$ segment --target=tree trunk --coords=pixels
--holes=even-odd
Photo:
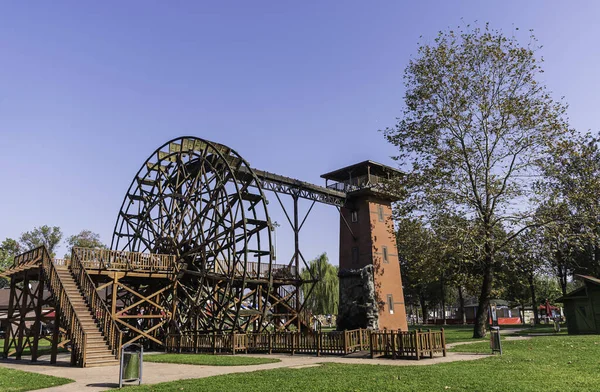
[[[458,289],[459,301],[459,311],[460,317],[462,320],[462,324],[465,325],[467,324],[465,308],[465,302],[463,294],[463,290],[462,286],[459,285]]]
[[[521,324],[525,325],[525,314],[524,316],[525,308],[524,303],[520,303],[520,308],[519,315],[521,322]]]
[[[493,275],[493,271],[492,267],[493,263],[493,256],[489,253],[485,256],[486,260],[482,286],[481,285],[481,290],[474,327],[473,338],[483,338],[486,334],[486,325],[488,317],[488,311],[489,303],[492,287]]]
[[[442,324],[445,325],[447,324],[446,315],[446,294],[444,277],[442,275],[441,280],[441,294],[442,320]]]
[[[565,296],[567,295],[567,275],[566,271],[561,271],[558,276],[560,285],[561,287],[562,295]]]
[[[427,314],[427,307],[425,299],[423,295],[420,295],[419,297],[421,306],[422,314],[422,322],[423,324],[427,324],[428,315]]]
[[[533,309],[534,317],[534,321],[535,325],[539,325],[539,316],[538,311],[539,311],[536,297],[534,281],[534,275],[530,274],[528,278],[530,288],[531,296],[531,300]]]
[[[567,295],[567,277],[568,273],[567,268],[565,265],[563,256],[561,251],[557,251],[555,255],[556,261],[556,270],[563,297],[564,296]]]

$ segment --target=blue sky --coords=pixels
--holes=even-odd
[[[525,39],[527,29],[533,29],[543,47],[540,53],[546,59],[543,79],[556,98],[566,96],[572,126],[582,131],[600,129],[598,116],[600,75],[597,69],[600,58],[600,24],[596,23],[600,8],[596,2],[532,1],[425,1],[413,2],[391,1],[253,1],[207,2],[110,1],[94,2],[65,1],[43,2],[1,1],[0,8],[0,239],[19,236],[21,232],[43,224],[60,226],[67,236],[86,228],[99,233],[105,242],[109,242],[122,199],[135,173],[155,147],[177,136],[192,135],[226,144],[239,152],[253,167],[321,184],[320,174],[367,158],[391,165],[394,151],[377,131],[394,123],[402,108],[402,73],[411,56],[415,54],[420,35],[428,43],[440,29],[476,22],[489,23],[511,35],[517,26]],[[336,209],[321,205],[314,210],[300,236],[305,257],[312,258],[325,250],[337,264],[339,226]],[[290,257],[293,238],[283,228],[278,236],[280,260]],[[285,222],[272,197],[273,219]]]

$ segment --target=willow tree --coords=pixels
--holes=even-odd
[[[514,36],[508,36],[486,27],[442,32],[430,43],[421,45],[405,71],[405,105],[397,125],[384,131],[387,140],[398,148],[399,154],[395,157],[407,173],[402,183],[404,197],[399,204],[401,214],[411,213],[429,218],[451,212],[475,223],[470,237],[478,250],[476,260],[472,260],[473,271],[481,280],[474,337],[484,336],[487,310],[495,274],[502,260],[496,255],[525,228],[532,208],[527,201],[540,160],[548,153],[548,145],[566,133],[565,105],[552,99],[545,86],[539,80],[541,59],[537,57],[538,42],[531,35],[528,45],[522,46]],[[508,236],[496,237],[498,231],[508,232]]]
[[[317,258],[309,262],[309,269],[302,270],[301,277],[304,280],[311,280],[313,275],[319,279],[316,283],[307,283],[302,286],[303,294],[308,297],[304,307],[316,315],[331,314],[337,314],[339,299],[339,288],[338,267],[329,263],[327,254],[323,253]]]

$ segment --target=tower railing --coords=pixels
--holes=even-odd
[[[374,175],[365,174],[367,175],[364,175],[350,178],[347,180],[327,185],[327,188],[330,189],[342,192],[347,192],[359,189],[368,186],[379,184],[385,181],[386,178]]]

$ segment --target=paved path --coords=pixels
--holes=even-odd
[[[432,359],[414,360],[402,360],[338,357],[328,356],[318,357],[306,355],[246,355],[253,357],[278,358],[282,362],[259,365],[245,366],[214,366],[190,365],[144,362],[143,377],[144,384],[153,384],[161,382],[193,378],[200,378],[218,375],[281,368],[300,368],[316,366],[320,363],[331,362],[349,364],[365,364],[403,366],[423,366],[458,361],[474,360],[489,357],[489,354],[448,353],[446,357],[437,356]],[[118,387],[118,366],[114,366],[90,368],[76,368],[68,366],[68,354],[62,354],[63,365],[50,366],[42,360],[37,364],[26,361],[0,360],[0,366],[27,371],[73,379],[75,382],[67,385],[39,390],[44,392],[57,391],[67,392],[90,391],[100,391]]]

